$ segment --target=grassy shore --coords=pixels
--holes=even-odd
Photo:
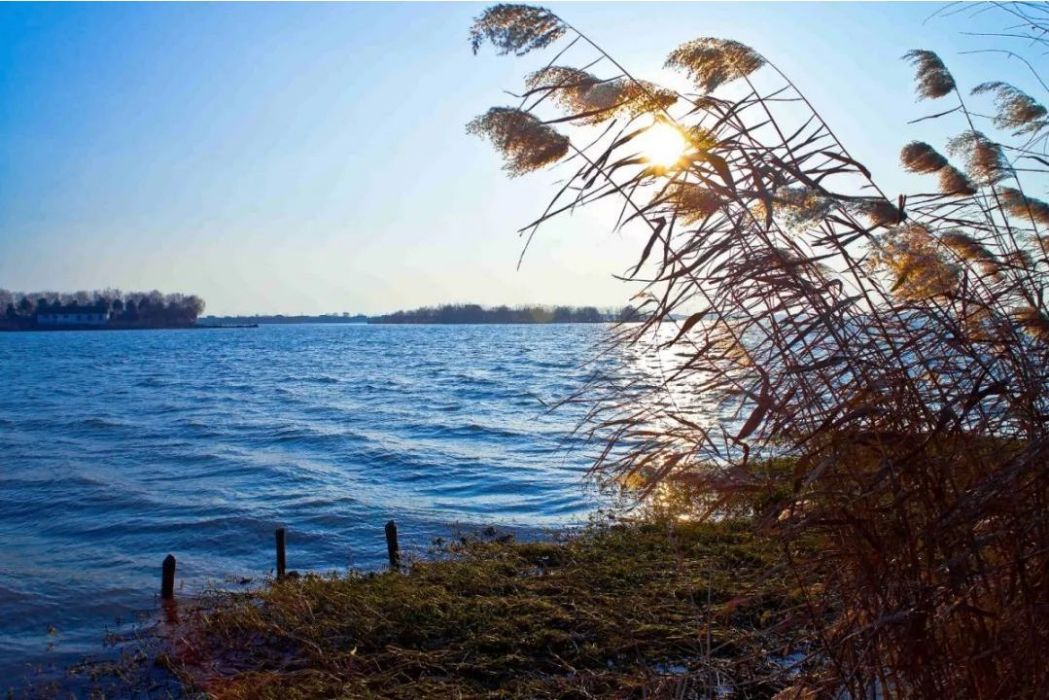
[[[651,518],[643,522],[606,524],[551,542],[518,542],[493,534],[440,545],[430,560],[413,562],[405,571],[323,577],[312,575],[270,583],[248,594],[216,593],[183,618],[160,661],[191,689],[215,698],[509,698],[702,697],[730,689],[735,697],[770,697],[789,683],[793,662],[805,648],[805,630],[792,616],[800,601],[774,572],[776,549],[745,522],[698,523]]]

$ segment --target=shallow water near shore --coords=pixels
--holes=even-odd
[[[451,535],[457,527],[493,523],[525,536],[582,520],[600,504],[600,497],[583,477],[590,463],[579,439],[570,437],[582,408],[568,406],[549,414],[541,401],[563,398],[579,387],[592,368],[583,367],[608,328],[597,325],[517,326],[408,326],[318,325],[219,330],[0,334],[0,534],[5,552],[0,562],[0,690],[21,684],[29,674],[102,652],[106,629],[120,633],[140,614],[156,610],[161,560],[170,552],[178,558],[178,580],[182,595],[227,578],[260,578],[273,570],[273,528],[288,528],[288,569],[329,571],[381,566],[385,559],[384,522],[396,517],[403,550],[423,552],[434,537]]]

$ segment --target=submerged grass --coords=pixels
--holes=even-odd
[[[551,542],[518,542],[496,537],[468,538],[440,546],[435,559],[413,563],[404,574],[393,572],[305,577],[276,581],[248,594],[215,593],[207,605],[185,616],[168,654],[160,659],[186,686],[216,698],[506,698],[707,697],[715,693],[741,697],[772,697],[799,671],[786,660],[803,656],[806,632],[793,613],[803,597],[773,573],[779,555],[772,541],[756,534],[750,522],[697,523],[668,518],[593,526],[579,534]]]

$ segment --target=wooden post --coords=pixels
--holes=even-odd
[[[399,548],[396,524],[394,520],[390,520],[385,527],[385,531],[388,549],[389,562],[391,570],[399,570]]]
[[[286,571],[286,533],[285,528],[278,528],[275,533],[276,537],[276,575],[278,579],[284,578]]]
[[[161,595],[163,599],[168,600],[173,599],[174,595],[174,587],[176,564],[175,556],[168,554],[163,561],[162,570],[162,584]]]

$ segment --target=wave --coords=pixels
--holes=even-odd
[[[344,381],[340,378],[328,375],[321,375],[317,376],[300,377],[295,381],[307,384],[313,384],[328,385],[339,384]]]
[[[94,334],[85,342],[74,335],[52,334],[40,339],[64,352],[41,352],[30,372],[1,371],[0,531],[12,533],[0,571],[0,620],[18,620],[43,631],[52,623],[67,635],[91,635],[113,621],[99,611],[121,610],[127,615],[152,607],[160,559],[170,552],[178,558],[180,580],[197,587],[234,571],[263,576],[272,566],[273,528],[287,526],[290,567],[342,570],[349,561],[369,567],[386,557],[382,525],[392,517],[399,523],[403,548],[424,548],[433,536],[446,536],[457,522],[513,524],[525,533],[575,519],[600,502],[580,488],[580,475],[590,462],[567,436],[582,414],[576,405],[547,415],[534,395],[554,400],[580,387],[572,368],[585,362],[595,328],[429,327],[323,328],[275,325],[239,334]],[[1,678],[27,657],[22,652],[0,660]],[[84,605],[84,581],[101,582],[89,607]],[[26,599],[12,580],[34,580],[31,599]],[[41,578],[31,574],[46,565],[54,572]]]
[[[102,416],[92,416],[74,420],[66,423],[66,427],[71,428],[76,428],[81,427],[103,429],[118,429],[130,427],[130,424],[122,421]]]

